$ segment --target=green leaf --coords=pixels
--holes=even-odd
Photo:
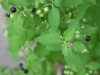
[[[38,57],[36,54],[30,53],[27,57],[28,61],[33,61],[39,58]]]
[[[49,53],[50,54],[45,57],[49,62],[54,63],[55,63],[60,56],[59,51],[52,51]]]
[[[93,26],[89,25],[85,25],[83,29],[81,31],[82,33],[89,36],[93,34],[95,30],[95,28]]]
[[[62,44],[62,46],[61,50],[65,58],[67,55],[66,55],[69,49],[68,44],[66,43],[64,44]]]
[[[47,34],[48,32],[48,28],[47,30],[46,25],[43,25],[40,30],[41,31],[40,34],[42,35],[43,34]]]
[[[33,19],[29,14],[24,14],[27,16],[23,16],[24,23],[24,27],[28,29],[34,29],[35,25],[36,25]]]
[[[22,28],[23,24],[23,19],[18,16],[19,17],[15,17],[13,21],[13,26],[16,33],[18,34]]]
[[[40,60],[36,60],[32,62],[30,62],[30,69],[34,69],[40,72],[42,72],[42,64]]]
[[[41,3],[45,1],[46,0],[37,0]]]
[[[77,10],[82,13],[83,11],[87,12],[85,11],[92,5],[88,3],[83,3],[77,6]]]
[[[63,0],[55,0],[54,2],[55,6],[62,7],[66,5],[64,3],[66,2]]]
[[[39,44],[38,43],[37,47],[34,48],[34,53],[41,58],[42,57],[43,57],[49,54],[50,52],[51,51],[47,49],[46,46]]]
[[[82,0],[66,0],[65,3],[66,6],[68,7],[78,5],[84,3],[84,1]]]
[[[93,5],[88,9],[86,14],[85,17],[88,23],[89,24],[94,26],[95,25],[99,26],[100,28],[100,21],[98,21],[100,14],[99,15],[100,9],[100,1],[98,0],[96,0],[97,4],[95,5]]]
[[[14,35],[10,37],[9,40],[8,50],[11,51],[15,51],[19,50],[19,45],[18,36],[16,35]]]
[[[96,5],[96,0],[83,0],[86,1],[88,3],[90,3]]]
[[[86,70],[83,68],[79,70],[76,75],[85,75],[86,74]]]
[[[87,67],[92,70],[95,70],[100,68],[100,64],[97,62],[91,62],[87,64]]]
[[[60,13],[58,9],[59,8],[54,7],[50,9],[48,13],[48,19],[50,23],[51,26],[56,30],[57,30],[60,23]]]
[[[61,44],[57,44],[52,46],[47,46],[46,48],[51,51],[60,51],[61,49]]]
[[[52,65],[49,61],[43,61],[42,63],[43,75],[51,75]]]
[[[61,19],[60,22],[60,27],[67,27],[69,25],[66,23],[67,22]]]
[[[2,6],[4,10],[9,11],[10,4],[6,1],[1,1],[1,6]]]
[[[9,2],[14,5],[20,7],[21,6],[22,7],[26,7],[27,5],[27,1],[25,0],[10,0]]]
[[[35,7],[38,8],[39,4],[39,1],[37,0],[35,3]]]
[[[76,28],[79,22],[78,20],[76,20],[72,21],[69,25],[70,27],[64,32],[63,37],[66,41],[68,41],[72,39],[74,35]]]
[[[86,12],[87,11],[83,11],[81,12],[77,14],[76,13],[75,19],[81,20],[84,16]]]
[[[95,57],[99,57],[100,55],[100,49],[99,51],[100,47],[100,42],[99,42],[94,50],[92,50],[94,58]]]
[[[0,65],[0,72],[2,72],[6,70],[6,67]]]
[[[14,60],[18,60],[18,53],[20,49],[20,45],[18,40],[18,36],[16,35],[14,35],[9,38],[8,50],[10,51],[11,55]]]
[[[50,33],[56,33],[60,35],[60,30],[58,30],[60,29],[56,30],[52,27],[50,27],[48,31]]]
[[[86,65],[87,63],[88,61],[89,63],[90,58],[90,54],[88,53],[82,53],[81,55],[81,59],[82,65]]]
[[[28,61],[24,64],[24,68],[29,68],[30,64],[30,62]]]
[[[79,41],[75,41],[73,45],[73,47],[74,51],[79,53],[83,53],[87,52],[87,48],[86,47],[83,43]]]
[[[69,41],[73,38],[75,30],[75,28],[77,27],[74,26],[70,27],[64,32],[63,37],[66,41]]]
[[[34,15],[33,19],[35,24],[36,25],[40,25],[42,23],[42,19],[37,15]]]
[[[60,39],[60,35],[56,33],[47,33],[49,34],[45,34],[38,36],[40,37],[35,38],[35,42],[36,41],[42,44],[47,46],[51,46],[56,44],[60,42],[61,40]]]
[[[18,57],[19,49],[11,52],[10,53],[11,55],[14,60],[18,60]]]
[[[81,65],[80,54],[79,54],[75,52],[69,48],[68,49],[68,44],[62,44],[62,50],[65,60],[68,65],[72,70],[77,71],[81,68]]]

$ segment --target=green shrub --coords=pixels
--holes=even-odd
[[[100,0],[1,0],[0,2],[4,10],[7,12],[5,16],[7,24],[6,28],[4,29],[4,33],[7,37],[9,41],[8,49],[11,54],[11,55],[14,60],[18,60],[18,55],[20,51],[25,55],[21,58],[26,62],[24,62],[22,67],[20,68],[25,72],[19,72],[19,74],[16,71],[16,74],[21,75],[24,75],[24,73],[28,73],[28,75],[56,75],[56,72],[54,71],[55,63],[58,62],[65,66],[65,69],[64,74],[67,75],[99,75],[100,69],[100,58],[99,60],[100,54],[100,35],[99,31],[100,23]],[[14,75],[13,72],[9,75]]]

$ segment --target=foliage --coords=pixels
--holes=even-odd
[[[7,37],[9,41],[8,49],[11,54],[11,55],[14,60],[18,60],[18,55],[21,50],[24,54],[24,57],[21,59],[26,61],[23,66],[26,69],[28,69],[28,75],[56,75],[56,73],[53,68],[55,67],[55,62],[59,62],[63,65],[67,65],[71,71],[72,75],[88,75],[87,73],[87,69],[89,70],[93,70],[95,75],[99,75],[100,73],[100,58],[99,60],[100,54],[100,44],[100,35],[99,31],[100,23],[100,16],[99,12],[100,8],[100,0],[1,0],[0,2],[3,8],[7,13],[5,17],[7,21],[7,25],[8,24],[4,30],[4,33]],[[12,10],[9,10],[13,7],[17,8],[15,13],[12,13]],[[66,75],[68,72],[65,71],[64,74]],[[90,35],[90,38],[85,38]]]

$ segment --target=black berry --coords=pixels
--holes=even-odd
[[[91,40],[90,36],[86,36],[86,41],[90,41]]]
[[[37,10],[34,8],[32,8],[32,12],[35,12]]]
[[[13,13],[14,13],[18,10],[14,7],[13,7],[9,10]]]
[[[28,72],[28,71],[29,70],[25,69],[23,70],[26,75]]]
[[[22,67],[23,65],[24,64],[20,63],[19,66]]]
[[[7,15],[5,16],[10,17],[10,14],[8,13],[5,14]]]

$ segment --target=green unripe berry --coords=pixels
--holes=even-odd
[[[79,35],[80,33],[80,31],[76,31],[75,34]]]
[[[44,9],[44,12],[48,12],[49,10],[48,6],[47,8],[46,6]]]
[[[66,64],[64,68],[67,69],[68,69],[68,66]]]
[[[44,17],[44,13],[43,15],[42,13],[38,16],[43,17]]]
[[[65,74],[70,74],[70,72],[65,70],[64,73]]]
[[[41,10],[37,10],[36,13],[37,14],[41,14]]]
[[[88,21],[84,18],[83,17],[83,22],[87,22]]]
[[[70,75],[73,75],[75,73],[72,71],[71,70]]]
[[[11,13],[10,18],[14,18],[14,14],[12,14]]]
[[[75,37],[76,39],[80,38],[80,35],[76,34],[78,35],[75,35]]]
[[[94,71],[90,70],[89,73],[92,74],[93,72]]]
[[[89,73],[84,74],[87,75],[89,75]]]

